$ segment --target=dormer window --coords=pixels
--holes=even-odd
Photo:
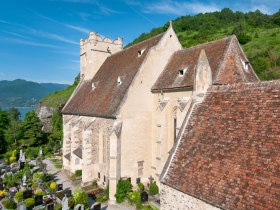
[[[138,51],[138,57],[139,57],[144,53],[145,49],[142,49]]]
[[[92,82],[92,90],[96,89],[98,82]]]
[[[118,85],[121,85],[122,84],[122,80],[120,76],[119,76],[117,80]]]
[[[180,69],[178,72],[179,77],[183,77],[186,73],[188,69],[188,67],[183,69]]]
[[[249,63],[251,62],[247,61],[243,61],[242,59],[242,63],[245,70],[247,71],[249,67]]]

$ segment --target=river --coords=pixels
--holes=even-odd
[[[17,108],[21,115],[20,116],[20,120],[23,120],[26,114],[27,113],[33,110],[35,110],[35,107],[14,107]],[[0,108],[4,110],[7,110],[12,107],[0,107]]]

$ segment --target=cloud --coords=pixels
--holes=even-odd
[[[202,13],[218,11],[221,9],[214,3],[209,4],[205,4],[196,2],[182,2],[176,1],[164,0],[162,1],[161,1],[149,4],[144,7],[144,12],[149,13],[169,14],[170,15],[181,15],[179,16],[190,14]]]
[[[2,42],[3,41],[7,41],[12,43],[25,45],[32,46],[42,47],[51,48],[60,48],[54,45],[49,44],[40,42],[30,41],[19,39],[13,38],[1,37]]]
[[[80,32],[88,34],[90,31],[91,30],[82,27],[76,26],[69,24],[64,24],[64,26],[69,27],[67,28],[73,29]]]

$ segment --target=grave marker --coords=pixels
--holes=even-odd
[[[27,190],[23,192],[23,199],[31,198],[33,194],[33,191],[31,190]]]
[[[84,210],[84,205],[83,204],[79,204],[75,206],[74,210]]]
[[[62,210],[69,210],[68,203],[68,199],[66,195],[66,193],[64,197],[62,200]]]
[[[57,187],[57,191],[62,191],[63,189],[63,184],[58,184]]]
[[[43,204],[43,196],[41,195],[37,195],[39,196],[35,196],[35,206],[38,206]]]
[[[17,210],[26,210],[26,203],[24,202],[20,202],[22,203],[18,203],[17,206]]]

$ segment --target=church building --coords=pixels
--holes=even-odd
[[[208,95],[210,90],[217,85],[225,87],[239,83],[255,83],[260,81],[234,35],[186,49],[183,49],[173,29],[171,23],[166,32],[124,49],[123,49],[121,37],[113,41],[107,38],[103,39],[96,33],[91,32],[88,38],[81,41],[81,58],[80,82],[62,111],[64,140],[63,145],[63,168],[73,173],[77,170],[82,170],[82,185],[88,185],[94,180],[105,187],[110,184],[110,200],[114,201],[115,197],[117,181],[121,178],[128,178],[134,186],[139,182],[146,184],[155,179],[159,185],[161,179],[163,192],[167,192],[165,188],[174,186],[169,185],[165,175],[161,175],[163,171],[166,175],[174,172],[171,164],[185,130],[198,105],[202,103]],[[178,185],[183,180],[177,177]]]

